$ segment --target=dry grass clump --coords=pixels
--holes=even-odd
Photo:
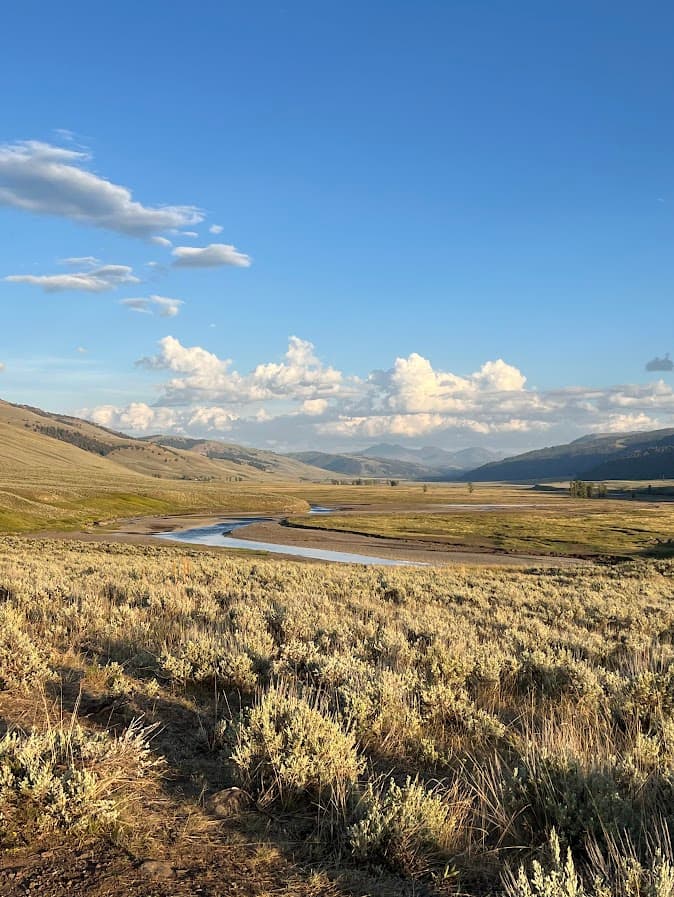
[[[26,621],[23,613],[15,607],[5,605],[0,607],[0,691],[18,687],[26,690],[38,688],[49,680],[54,678],[54,674],[49,665],[49,649],[31,639],[26,630]]]
[[[333,718],[318,698],[308,699],[282,688],[270,690],[260,697],[254,706],[244,712],[234,731],[234,748],[231,759],[236,768],[239,783],[254,794],[263,805],[276,802],[286,809],[309,802],[321,811],[321,816],[345,815],[348,801],[364,767],[364,759],[359,755],[352,735],[343,729],[338,720]]]
[[[470,800],[459,798],[456,788],[450,791],[438,785],[427,787],[408,776],[403,786],[392,780],[385,786],[369,783],[366,790],[354,812],[354,817],[346,832],[349,845],[355,857],[372,862],[381,862],[405,874],[418,876],[436,872],[440,868],[445,878],[454,871],[450,862],[466,843],[465,828],[469,813]]]
[[[532,860],[530,870],[521,865],[516,875],[511,872],[504,874],[504,897],[672,897],[674,893],[674,858],[669,844],[664,850],[660,847],[649,850],[649,857],[644,861],[640,860],[629,843],[611,841],[604,855],[595,843],[591,859],[584,870],[578,869],[570,849],[562,850],[558,836],[553,828],[547,847],[540,851],[541,857]]]
[[[350,868],[390,869],[432,890],[453,887],[468,893],[499,892],[502,869],[541,862],[541,887],[548,887],[550,830],[556,830],[563,865],[569,847],[582,892],[595,897],[590,871],[605,857],[604,885],[626,895],[611,845],[619,844],[650,875],[655,863],[653,832],[663,830],[663,845],[674,829],[674,563],[660,562],[560,570],[430,568],[385,570],[229,558],[186,548],[99,545],[0,539],[0,675],[7,682],[1,700],[59,692],[50,670],[81,674],[80,688],[111,714],[151,713],[164,727],[161,743],[174,776],[209,794],[238,783],[278,827],[278,839],[293,838],[316,857]]]
[[[9,732],[0,741],[0,840],[5,846],[28,841],[32,838],[59,831],[75,834],[111,833],[123,826],[125,805],[136,800],[140,781],[157,768],[158,760],[152,756],[148,744],[148,733],[137,720],[119,737],[87,731],[78,724],[60,725],[41,732]]]

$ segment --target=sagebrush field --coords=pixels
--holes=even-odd
[[[499,894],[672,894],[674,878],[669,840],[674,810],[674,609],[671,600],[674,564],[655,561],[554,571],[453,568],[385,569],[242,560],[199,550],[6,538],[0,540],[0,705],[7,732],[0,743],[0,838],[9,855],[38,856],[45,843],[66,850],[108,849],[124,852],[129,868],[164,869],[137,894]],[[211,859],[195,890],[204,850]]]

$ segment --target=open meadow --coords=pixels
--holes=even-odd
[[[124,893],[142,895],[224,894],[351,895],[490,894],[670,894],[674,874],[669,843],[674,807],[674,609],[671,604],[673,565],[663,560],[571,569],[371,568],[232,558],[222,553],[179,548],[4,538],[0,542],[0,706],[5,734],[0,742],[0,893],[86,894]]]

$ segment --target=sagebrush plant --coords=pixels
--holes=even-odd
[[[52,727],[46,731],[25,733],[18,731],[9,732],[0,741],[0,840],[6,845],[58,831],[77,834],[108,833],[122,824],[125,805],[132,801],[139,782],[155,771],[160,761],[152,755],[148,743],[149,731],[135,720],[121,736],[114,737],[104,732],[88,732],[75,722]]]
[[[194,716],[186,743],[173,752],[174,774],[199,782],[207,793],[237,783],[266,811],[290,825],[314,826],[325,851],[353,863],[387,866],[434,884],[448,867],[479,891],[495,891],[504,864],[517,868],[556,831],[564,859],[570,846],[576,873],[584,878],[593,842],[606,857],[615,838],[628,838],[634,862],[655,875],[652,833],[661,823],[674,829],[674,562],[656,561],[570,569],[372,568],[235,558],[187,548],[78,543],[0,538],[0,700],[19,723],[27,708],[60,700],[55,670],[82,671],[84,686],[113,707],[140,707],[144,698],[169,722],[174,708]],[[608,888],[625,877],[614,861],[603,874]]]
[[[449,791],[440,786],[426,786],[418,780],[408,777],[402,786],[393,781],[377,785],[370,783],[353,812],[353,819],[347,829],[348,843],[354,855],[363,860],[383,862],[395,869],[410,874],[424,874],[440,868],[448,869],[453,858],[467,842],[466,827],[470,802],[458,796],[456,789]]]
[[[23,613],[13,606],[6,604],[0,606],[0,690],[4,690],[19,687],[25,690],[35,690],[56,676],[49,664],[51,651],[45,643],[40,644],[33,640],[27,632],[27,622]]]
[[[335,814],[344,816],[351,793],[364,767],[364,760],[358,753],[353,735],[342,727],[339,720],[330,715],[320,697],[307,699],[284,688],[273,688],[263,693],[253,707],[243,713],[233,731],[234,747],[231,759],[236,768],[239,783],[265,804],[276,802],[286,809],[308,803],[319,808],[331,819]]]
[[[637,857],[631,841],[608,840],[606,854],[595,843],[590,845],[590,858],[582,870],[575,862],[570,848],[562,850],[557,832],[552,829],[547,847],[540,851],[541,858],[534,858],[528,867],[523,864],[515,875],[511,870],[503,875],[504,897],[672,897],[674,893],[674,863],[671,850],[658,847],[649,851],[649,855],[643,862]]]

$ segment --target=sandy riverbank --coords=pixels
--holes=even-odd
[[[237,529],[233,537],[242,541],[244,551],[246,540],[333,551],[429,564],[492,567],[562,567],[577,566],[588,562],[575,558],[509,554],[490,551],[451,549],[445,544],[426,540],[400,539],[282,526],[283,516],[260,522],[256,518],[267,515],[249,513],[239,514],[228,512],[222,514],[211,514],[152,516],[127,519],[104,527],[93,527],[85,531],[36,533],[33,537],[93,542],[117,542],[154,545],[167,544],[165,538],[159,539],[154,534],[211,526],[228,519],[253,518],[251,524]],[[231,548],[188,544],[177,540],[174,544],[203,551],[230,552]],[[318,563],[313,559],[293,557],[308,563]]]

